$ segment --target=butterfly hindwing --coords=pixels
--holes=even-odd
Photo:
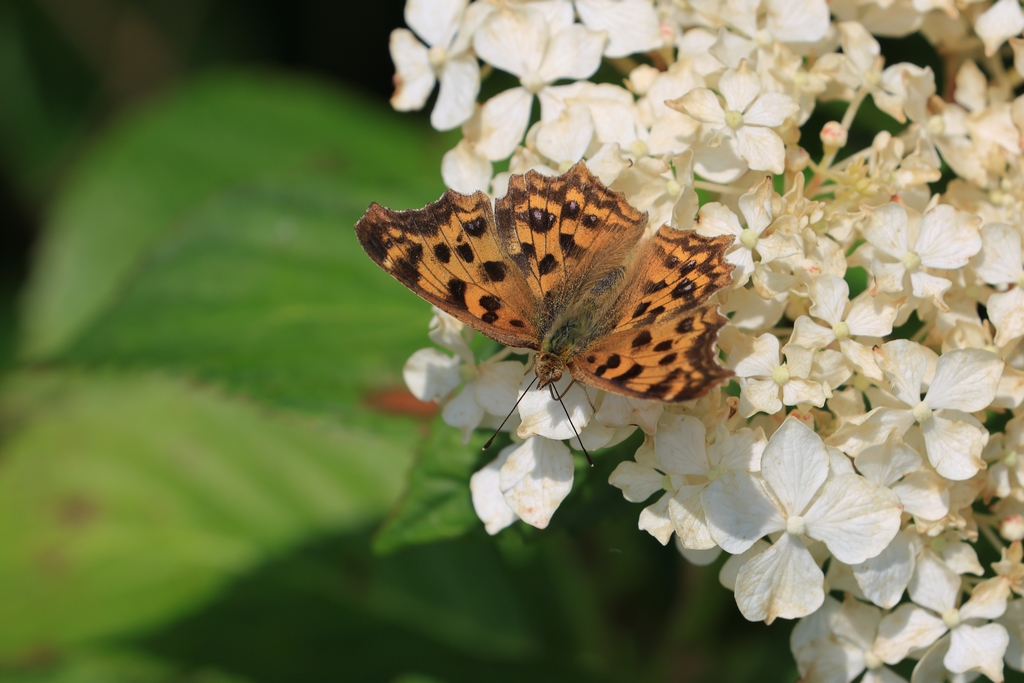
[[[608,189],[580,162],[562,176],[546,177],[534,171],[510,177],[507,195],[496,201],[495,212],[496,226],[502,243],[525,277],[533,296],[542,302],[547,312],[558,312],[594,289],[600,280],[622,266],[626,256],[643,233],[647,216],[630,206],[622,194]]]
[[[538,348],[538,304],[533,298],[523,275],[511,262],[495,231],[490,199],[482,192],[466,196],[450,190],[437,201],[419,210],[394,211],[373,203],[356,225],[358,239],[369,256],[386,271],[419,296],[465,323],[505,345],[521,348]]]
[[[734,374],[716,362],[716,341],[719,329],[728,321],[717,312],[717,305],[706,305],[680,314],[675,318],[637,329],[623,330],[598,340],[569,362],[570,373],[577,381],[607,391],[650,400],[677,402],[697,398]]]
[[[622,293],[609,315],[612,334],[622,331],[639,329],[673,319],[684,311],[701,306],[712,294],[730,284],[733,266],[725,261],[724,254],[733,241],[732,236],[705,237],[691,230],[681,231],[664,225],[643,247],[629,268]]]

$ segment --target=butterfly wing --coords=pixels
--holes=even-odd
[[[519,348],[539,348],[538,304],[532,298],[524,276],[510,260],[495,231],[490,199],[482,191],[468,196],[449,190],[438,201],[418,210],[394,211],[373,203],[355,227],[359,241],[369,256],[388,273],[419,296],[477,330],[503,344]]]
[[[720,328],[727,322],[713,304],[685,311],[674,319],[660,322],[640,330],[624,330],[600,340],[569,363],[569,370],[577,381],[607,391],[634,397],[667,402],[677,402],[698,398],[734,374],[717,363],[715,342]]]
[[[648,399],[675,402],[697,398],[733,374],[716,362],[716,342],[718,331],[727,320],[718,313],[717,305],[706,303],[711,294],[731,283],[732,265],[725,262],[724,252],[732,242],[732,237],[706,238],[694,232],[663,227],[642,249],[630,266],[622,293],[609,312],[609,332],[597,337],[569,362],[570,371],[578,381],[612,392]]]
[[[715,292],[731,283],[732,265],[725,261],[725,251],[733,242],[732,236],[705,237],[691,230],[682,231],[665,226],[647,242],[629,268],[622,293],[608,316],[615,324],[610,333],[646,328],[662,320],[670,320],[687,310],[699,307]]]
[[[587,168],[583,162],[579,162],[562,176],[546,177],[534,171],[510,177],[507,195],[496,201],[495,214],[497,231],[504,247],[519,267],[533,296],[542,303],[549,320],[613,278],[643,233],[646,223],[646,215],[630,206],[622,194],[608,189]]]

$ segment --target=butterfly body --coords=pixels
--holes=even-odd
[[[468,325],[506,346],[536,351],[534,369],[541,387],[557,382],[567,372],[580,383],[627,396],[672,402],[699,397],[732,374],[717,364],[714,343],[725,320],[707,298],[731,282],[731,266],[723,259],[730,237],[709,238],[664,226],[653,237],[644,238],[646,215],[631,207],[622,195],[607,188],[580,162],[561,177],[546,177],[534,172],[510,177],[508,194],[493,204],[483,192],[467,196],[451,191],[421,210],[394,211],[373,203],[356,226],[357,235],[368,256],[409,289]]]

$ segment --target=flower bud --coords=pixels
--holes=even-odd
[[[845,127],[837,121],[830,121],[824,125],[820,133],[820,137],[826,152],[833,152],[846,146],[848,138],[848,133]]]

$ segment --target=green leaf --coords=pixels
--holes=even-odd
[[[188,217],[189,213],[216,193],[261,179],[333,173],[384,204],[411,193],[420,201],[440,195],[438,138],[413,129],[408,120],[311,83],[267,76],[223,73],[200,79],[127,118],[87,154],[52,211],[26,297],[22,352],[29,359],[47,358],[67,348],[75,338],[111,301],[154,244]]]
[[[74,653],[58,662],[41,666],[29,667],[15,673],[0,674],[0,683],[244,683],[243,679],[206,668],[196,671],[185,672],[178,667],[138,652],[94,652],[84,651]]]
[[[375,537],[373,547],[376,552],[389,553],[408,546],[458,537],[481,527],[481,523],[473,510],[469,486],[470,476],[486,461],[479,450],[488,436],[476,431],[467,445],[462,444],[460,431],[443,423],[439,418],[431,426],[430,436],[409,473],[406,492],[392,511]],[[498,449],[492,448],[492,458]]]
[[[353,197],[328,176],[262,182],[219,194],[155,249],[154,254],[130,279],[116,305],[90,328],[63,359],[87,365],[156,367],[212,380],[272,404],[330,413],[339,420],[368,428],[395,429],[394,423],[364,408],[365,399],[378,389],[402,385],[400,370],[411,352],[428,344],[429,306],[394,281],[364,254],[351,227],[371,200]]]
[[[41,647],[66,646],[159,623],[197,606],[232,578],[316,535],[363,527],[379,517],[396,498],[411,447],[410,429],[375,436],[357,428],[261,409],[179,381],[145,375],[31,373],[12,376],[0,386],[0,424],[4,429],[0,468],[0,576],[0,659]]]

